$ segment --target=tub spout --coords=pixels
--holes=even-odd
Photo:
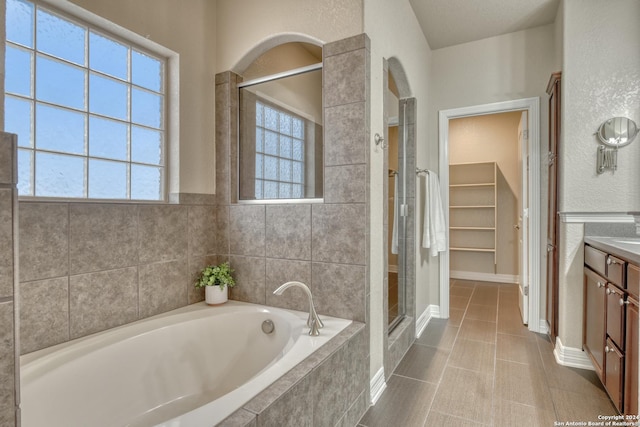
[[[306,293],[308,297],[309,303],[309,314],[307,322],[307,326],[310,328],[309,335],[314,336],[318,336],[320,327],[321,328],[325,326],[317,314],[315,308],[312,295],[310,289],[304,283],[296,281],[291,281],[283,284],[274,291],[273,294],[278,295],[282,295],[283,292],[290,287],[299,287],[303,289]]]

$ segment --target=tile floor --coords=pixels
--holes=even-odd
[[[360,421],[359,426],[373,427],[448,426],[513,426],[532,427],[554,426],[554,422],[581,421],[598,421],[598,415],[615,415],[616,411],[593,371],[563,367],[557,364],[552,353],[553,348],[546,336],[529,332],[520,320],[517,286],[454,280],[451,285],[450,304],[450,320],[433,319],[421,336],[408,351],[387,383],[387,387],[377,404],[369,409]]]

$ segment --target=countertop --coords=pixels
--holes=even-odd
[[[584,242],[594,247],[602,250],[610,254],[621,258],[640,266],[640,237],[611,237],[589,236],[584,236]]]

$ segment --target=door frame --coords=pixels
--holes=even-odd
[[[528,174],[529,208],[528,249],[529,261],[529,318],[528,329],[534,332],[545,332],[544,321],[540,316],[541,265],[540,238],[541,227],[540,196],[540,102],[539,97],[528,98],[485,104],[439,111],[439,165],[442,203],[447,223],[447,241],[449,241],[448,219],[449,221],[449,120],[458,118],[524,110],[528,112],[529,147],[528,151],[529,163]],[[448,250],[440,254],[440,308],[440,317],[449,318],[450,254]]]

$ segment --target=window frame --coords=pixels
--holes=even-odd
[[[178,192],[179,150],[179,115],[176,107],[179,103],[179,54],[149,39],[67,1],[61,0],[23,0],[34,5],[34,16],[39,8],[81,27],[85,30],[85,65],[80,65],[37,50],[36,41],[36,27],[33,28],[33,48],[4,39],[4,46],[12,45],[32,52],[31,94],[27,96],[19,96],[2,91],[3,106],[7,97],[30,102],[32,110],[30,125],[34,144],[29,147],[17,147],[30,150],[33,162],[38,152],[49,153],[84,159],[83,193],[82,197],[62,196],[35,196],[36,184],[36,166],[32,164],[31,172],[32,195],[19,195],[19,200],[28,201],[50,201],[88,203],[169,203],[169,194]],[[76,66],[83,70],[85,77],[84,99],[86,104],[83,110],[36,99],[36,61],[38,56],[44,57]],[[60,108],[82,114],[85,125],[84,150],[82,154],[38,149],[35,144],[36,120],[36,109],[38,105]],[[92,117],[101,119],[114,120],[127,126],[127,160],[119,160],[90,154],[89,141],[89,122]],[[127,88],[127,102],[128,114],[125,120],[90,111],[89,88],[91,75],[95,75],[125,84]],[[127,198],[91,198],[89,186],[89,164],[91,159],[101,161],[113,161],[126,165],[127,170],[126,174]],[[88,46],[91,32],[124,45],[127,49],[127,80],[91,68]],[[132,160],[131,134],[134,127],[155,130],[161,132],[161,157],[158,165]],[[131,197],[131,165],[151,165],[161,169],[159,199],[136,199]],[[131,107],[134,88],[162,96],[161,106],[162,110],[160,117],[161,126],[157,128],[133,121]],[[161,61],[162,71],[160,91],[151,90],[133,83],[131,71],[133,51]]]
[[[237,167],[235,171],[236,177],[236,186],[237,196],[234,203],[241,204],[307,204],[324,203],[324,190],[322,197],[282,199],[275,198],[267,199],[244,199],[240,198],[241,191],[240,186],[241,181],[240,154],[239,143],[241,131],[241,102],[238,102],[236,107],[237,121],[237,133],[238,139],[234,142],[239,145],[236,154],[236,161]],[[239,101],[241,89],[246,88],[264,83],[323,69],[324,66],[323,61],[313,64],[257,78],[238,83],[236,89]],[[275,100],[262,96],[256,96],[256,102],[262,102],[279,111],[283,111],[288,114],[302,119],[305,125],[305,134],[308,123],[308,119],[301,115],[286,108]],[[306,177],[303,177],[303,191],[306,184]],[[305,143],[305,155],[307,149]],[[306,175],[304,168],[302,173]],[[324,159],[322,162],[324,169]]]

